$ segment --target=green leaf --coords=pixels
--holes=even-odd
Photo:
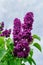
[[[0,48],[0,62],[6,54],[7,53],[4,47],[2,48]]]
[[[21,65],[21,61],[18,57],[18,59],[14,58],[13,61],[11,58],[10,63],[10,65]]]
[[[0,47],[3,47],[5,43],[4,38],[5,37],[0,37]]]
[[[8,65],[6,59],[3,63],[3,65]]]
[[[6,59],[4,62],[0,62],[0,65],[8,65]]]
[[[30,57],[31,60],[34,65],[36,65],[36,63],[33,58]]]
[[[7,38],[9,39],[6,39],[7,47],[10,52],[13,50],[13,46],[14,46],[12,41],[11,38]]]
[[[31,58],[33,55],[33,49],[31,49],[29,55],[30,53]]]
[[[39,40],[40,41],[41,40],[39,36],[35,35],[33,35],[33,38]]]
[[[3,65],[8,65],[6,59],[3,63]]]
[[[34,46],[40,51],[41,51],[41,47],[40,44],[36,43],[33,43],[33,47]]]
[[[14,62],[14,59],[10,59],[12,60],[9,60],[8,64],[9,62],[9,65],[16,65],[17,62]]]
[[[26,64],[22,64],[20,65],[24,65]]]
[[[11,52],[10,54],[8,51],[7,56],[8,57],[6,57],[8,65],[21,65],[21,59],[18,58],[13,56]]]
[[[20,58],[16,58],[16,62],[17,64],[15,65],[21,65],[22,63],[21,59]]]
[[[30,65],[32,65],[32,62],[29,56],[27,59],[27,61],[28,61]]]
[[[12,42],[12,40],[13,39],[10,38],[6,39],[6,42],[9,44],[13,43]]]
[[[1,63],[0,61],[0,65],[3,65],[2,61]]]
[[[4,37],[0,37],[0,43],[4,43]]]
[[[14,57],[11,55],[13,54],[8,51],[8,53],[6,55],[5,60],[6,60],[8,65],[14,65]]]
[[[27,59],[30,64],[31,65],[32,65],[32,63],[35,65],[36,65],[36,63],[32,57],[28,57]]]
[[[27,59],[25,58],[23,58],[22,61],[27,62]]]

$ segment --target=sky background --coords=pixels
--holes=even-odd
[[[32,11],[34,14],[34,22],[33,27],[32,34],[36,34],[40,36],[41,37],[41,41],[39,42],[42,48],[42,52],[40,53],[35,47],[34,50],[34,54],[33,58],[35,59],[36,63],[36,65],[43,65],[43,0],[0,0],[0,22],[4,21],[5,25],[6,26],[4,27],[8,29],[13,27],[13,22],[14,18],[18,18],[16,17],[20,18],[21,22],[23,22],[23,18],[26,13]],[[28,63],[25,65],[30,65]]]

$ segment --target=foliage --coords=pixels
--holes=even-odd
[[[25,61],[26,63],[27,61],[31,64],[29,65],[32,65],[32,63],[35,65],[36,65],[36,63],[34,59],[33,60],[33,56],[34,52],[32,47],[29,54],[30,55],[26,58],[20,58],[14,57],[12,52],[13,50],[13,42],[11,38],[9,36],[8,38],[4,37],[0,37],[0,65],[21,65],[25,65]],[[39,43],[33,41],[32,45],[35,47],[40,51],[41,51],[41,47]],[[33,34],[34,39],[38,38],[36,39],[39,40],[39,38],[36,34],[34,38],[34,36]],[[22,64],[22,61],[24,61],[24,63]]]

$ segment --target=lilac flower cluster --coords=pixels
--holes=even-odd
[[[16,56],[20,58],[23,57],[23,58],[27,57],[30,51],[30,47],[29,46],[30,44],[33,40],[31,33],[33,22],[34,21],[33,18],[34,17],[32,12],[28,12],[25,16],[24,19],[24,23],[22,25],[20,19],[16,18],[15,18],[14,22],[13,33],[14,47],[13,53],[15,57]]]
[[[3,30],[4,29],[4,22],[0,23],[0,31],[1,33],[0,33],[0,36],[10,37],[10,34],[11,34],[11,29],[7,30],[7,29]],[[2,32],[1,31],[2,31]]]
[[[11,29],[7,30],[6,28],[6,30],[1,33],[3,34],[0,34],[0,36],[10,37],[11,31]]]
[[[4,27],[4,22],[0,23],[0,31],[2,31]]]

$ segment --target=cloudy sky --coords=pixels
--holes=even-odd
[[[23,22],[23,18],[26,13],[30,11],[32,11],[34,14],[34,23],[32,32],[33,34],[37,34],[41,37],[41,41],[40,44],[42,48],[42,52],[41,54],[38,50],[34,49],[34,54],[33,58],[34,58],[37,64],[38,65],[42,65],[43,63],[43,0],[0,0],[0,22],[3,21],[4,21],[5,25],[5,28],[12,28],[13,26],[13,22],[14,18],[18,17],[19,18],[21,19],[21,22]],[[27,65],[29,65],[28,63]]]

